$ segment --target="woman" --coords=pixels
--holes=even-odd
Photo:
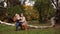
[[[25,30],[27,29],[27,23],[25,18],[22,12],[21,14],[21,18],[20,16],[21,20],[20,22],[22,22],[22,29]]]

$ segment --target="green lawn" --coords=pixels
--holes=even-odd
[[[37,20],[32,20],[34,21],[28,21],[27,23],[30,25],[41,26],[50,26],[51,25],[50,21],[49,21],[45,23],[46,22],[41,23]]]
[[[60,29],[59,28],[57,29],[52,28],[44,29],[33,29],[23,30],[15,31],[15,27],[14,26],[10,26],[2,24],[0,24],[0,34],[60,34]]]

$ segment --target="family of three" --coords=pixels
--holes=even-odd
[[[25,18],[22,12],[20,15],[16,13],[14,17],[14,21],[16,22],[16,31],[17,31],[19,26],[20,26],[21,30],[26,30],[27,28],[27,23]]]

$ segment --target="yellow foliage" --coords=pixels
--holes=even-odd
[[[25,13],[27,16],[26,15],[27,19],[27,20],[36,19],[40,18],[39,17],[39,14],[37,10],[36,10],[32,8],[34,7],[30,6],[23,5],[25,12]]]
[[[27,18],[27,20],[31,20],[31,16],[28,15]]]
[[[24,9],[24,10],[28,10],[28,8],[33,9],[33,7],[31,6],[23,5]]]
[[[33,9],[33,7],[31,6],[26,6],[25,4],[24,8],[25,6],[25,13],[27,16],[27,20],[36,19],[40,18],[39,17],[39,14],[37,10]]]

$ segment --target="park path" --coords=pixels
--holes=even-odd
[[[40,26],[28,25],[26,26],[33,28],[37,28],[35,29],[40,28],[50,28],[56,25],[55,24],[54,18],[56,17],[52,17],[51,20],[51,25],[49,26]],[[7,24],[5,25],[15,26],[15,24],[8,23],[0,21],[1,24]]]

